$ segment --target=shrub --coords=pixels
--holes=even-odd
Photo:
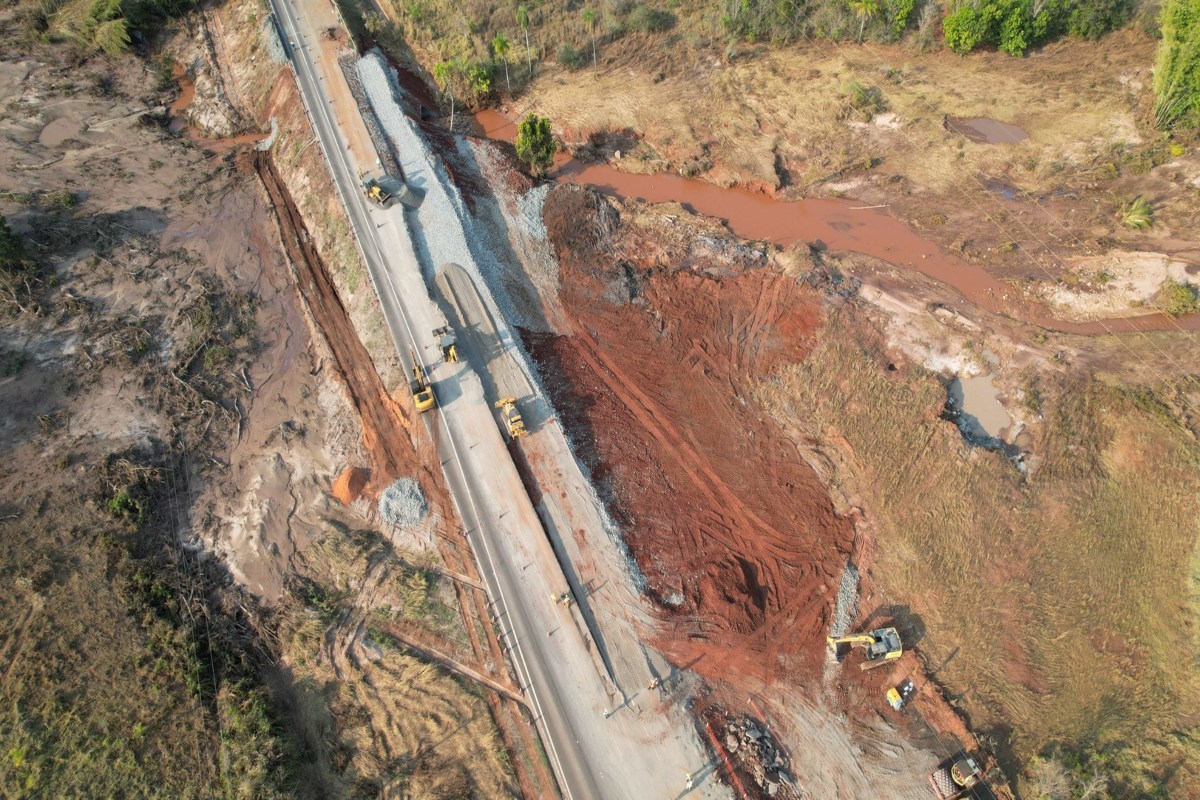
[[[529,164],[535,175],[544,176],[552,163],[556,145],[552,132],[550,120],[530,113],[519,123],[515,145],[518,157]]]
[[[572,71],[582,68],[587,62],[586,57],[569,43],[564,43],[559,46],[557,57],[559,64]]]
[[[1133,0],[1047,0],[1036,4],[1041,7],[1035,14],[1032,0],[965,0],[943,22],[945,41],[950,50],[963,54],[983,45],[993,45],[1002,51],[1015,56],[1023,55],[1029,48],[1043,44],[1065,33],[1082,38],[1097,38],[1124,24],[1132,17]]]
[[[999,49],[1012,56],[1023,56],[1031,44],[1032,32],[1032,21],[1031,8],[1025,3],[1016,3],[1011,8],[1001,27]]]
[[[675,25],[676,19],[674,15],[668,12],[639,5],[630,14],[628,18],[628,26],[634,30],[645,33],[662,32],[670,29]]]
[[[78,198],[72,191],[65,189],[60,189],[49,193],[46,197],[46,202],[48,206],[63,209],[68,209],[78,205]]]
[[[887,104],[881,90],[876,87],[869,87],[857,81],[851,81],[843,88],[847,98],[848,111],[852,114],[856,112],[868,121],[875,115],[886,110]]]
[[[0,217],[0,271],[7,272],[17,272],[23,268],[25,252],[23,239],[16,233],[12,231],[4,217]]]
[[[108,500],[107,505],[110,512],[115,516],[137,523],[143,521],[143,509],[140,503],[130,495],[127,490],[121,490]]]
[[[1176,317],[1200,311],[1200,294],[1195,286],[1169,279],[1164,282],[1160,291],[1159,306],[1163,312],[1171,316]]]
[[[1153,225],[1153,213],[1148,203],[1143,196],[1139,196],[1123,206],[1121,212],[1122,221],[1128,226],[1138,230],[1149,228]]]
[[[1074,5],[1068,18],[1068,32],[1073,36],[1090,39],[1095,39],[1125,24],[1132,16],[1134,10],[1132,0],[1085,0]]]
[[[898,41],[907,27],[912,13],[915,7],[915,0],[890,0],[887,4],[889,24],[888,22],[887,38],[891,41]]]

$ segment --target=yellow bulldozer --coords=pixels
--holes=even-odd
[[[505,397],[495,402],[495,408],[500,409],[509,437],[514,440],[526,434],[527,430],[522,417],[516,406],[516,397]]]
[[[410,388],[414,405],[419,412],[424,412],[436,406],[436,399],[424,368],[418,360],[415,353],[410,348],[410,356],[412,363],[412,370],[413,378],[410,382]]]
[[[827,637],[828,644],[835,655],[840,655],[839,648],[843,644],[864,648],[866,659],[860,664],[860,669],[865,670],[873,669],[900,658],[903,653],[902,643],[896,628],[881,628],[865,633],[836,637]]]

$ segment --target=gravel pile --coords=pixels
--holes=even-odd
[[[358,59],[354,54],[346,53],[339,57],[338,64],[347,81],[365,124],[382,168],[389,175],[403,180],[404,175],[396,156],[382,131],[360,82],[356,66]]]
[[[799,788],[789,771],[790,763],[786,755],[775,743],[770,732],[759,728],[752,720],[743,718],[726,723],[724,743],[726,751],[740,763],[760,790],[769,797],[787,800],[799,797]]]
[[[403,529],[411,528],[419,524],[428,512],[428,503],[418,483],[410,478],[400,478],[385,489],[379,500],[379,512],[387,522]]]
[[[836,637],[846,635],[857,613],[859,573],[853,563],[848,562],[841,579],[838,591],[835,609],[833,628],[829,634]]]
[[[424,201],[418,210],[405,212],[414,244],[427,281],[431,282],[439,266],[452,263],[461,266],[472,278],[482,300],[488,307],[496,324],[496,333],[504,347],[518,355],[517,362],[531,387],[540,387],[531,363],[509,321],[518,318],[502,287],[504,270],[491,253],[503,249],[490,241],[464,204],[460,193],[415,123],[403,110],[397,98],[403,94],[394,74],[378,53],[373,51],[358,61],[357,70],[362,87],[378,121],[399,155],[406,182],[425,191]]]

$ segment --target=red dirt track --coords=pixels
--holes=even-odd
[[[670,248],[619,222],[607,203],[590,192],[560,186],[547,200],[545,218],[562,270],[561,304],[575,335],[526,337],[567,425],[647,579],[647,589],[664,613],[668,653],[705,674],[728,680],[749,673],[769,679],[780,657],[818,657],[837,584],[851,545],[851,523],[836,516],[826,490],[786,436],[763,415],[746,389],[778,364],[799,361],[808,351],[822,315],[817,294],[793,280],[765,269],[747,270],[735,262],[692,264],[729,276],[717,279],[663,265],[683,261]]]

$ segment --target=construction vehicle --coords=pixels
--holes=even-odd
[[[863,670],[869,670],[900,658],[903,652],[901,640],[896,628],[880,628],[867,633],[836,637],[827,637],[828,644],[835,656],[839,655],[839,646],[843,644],[862,647],[865,651],[866,659],[859,667]]]
[[[896,686],[889,688],[886,692],[886,699],[891,708],[896,711],[901,711],[915,692],[915,685],[911,679],[906,678]]]
[[[381,182],[379,177],[373,176],[365,176],[362,181],[362,185],[366,196],[369,200],[382,207],[387,207],[388,203],[392,197],[392,192],[385,188]]]
[[[424,412],[436,406],[436,400],[424,368],[418,360],[415,353],[410,348],[410,356],[412,363],[412,370],[413,378],[410,382],[410,388],[414,405],[419,412]]]
[[[516,406],[516,397],[505,397],[495,402],[495,408],[500,409],[509,437],[514,440],[526,434],[527,430],[521,415]]]
[[[968,797],[983,797],[990,798],[995,796],[983,781],[983,772],[978,762],[964,751],[960,752],[944,762],[929,776],[929,780],[939,800],[957,800]]]
[[[454,334],[447,326],[443,326],[434,330],[433,334],[438,340],[443,359],[448,363],[457,363],[459,360],[459,354],[457,348],[456,338]]]

